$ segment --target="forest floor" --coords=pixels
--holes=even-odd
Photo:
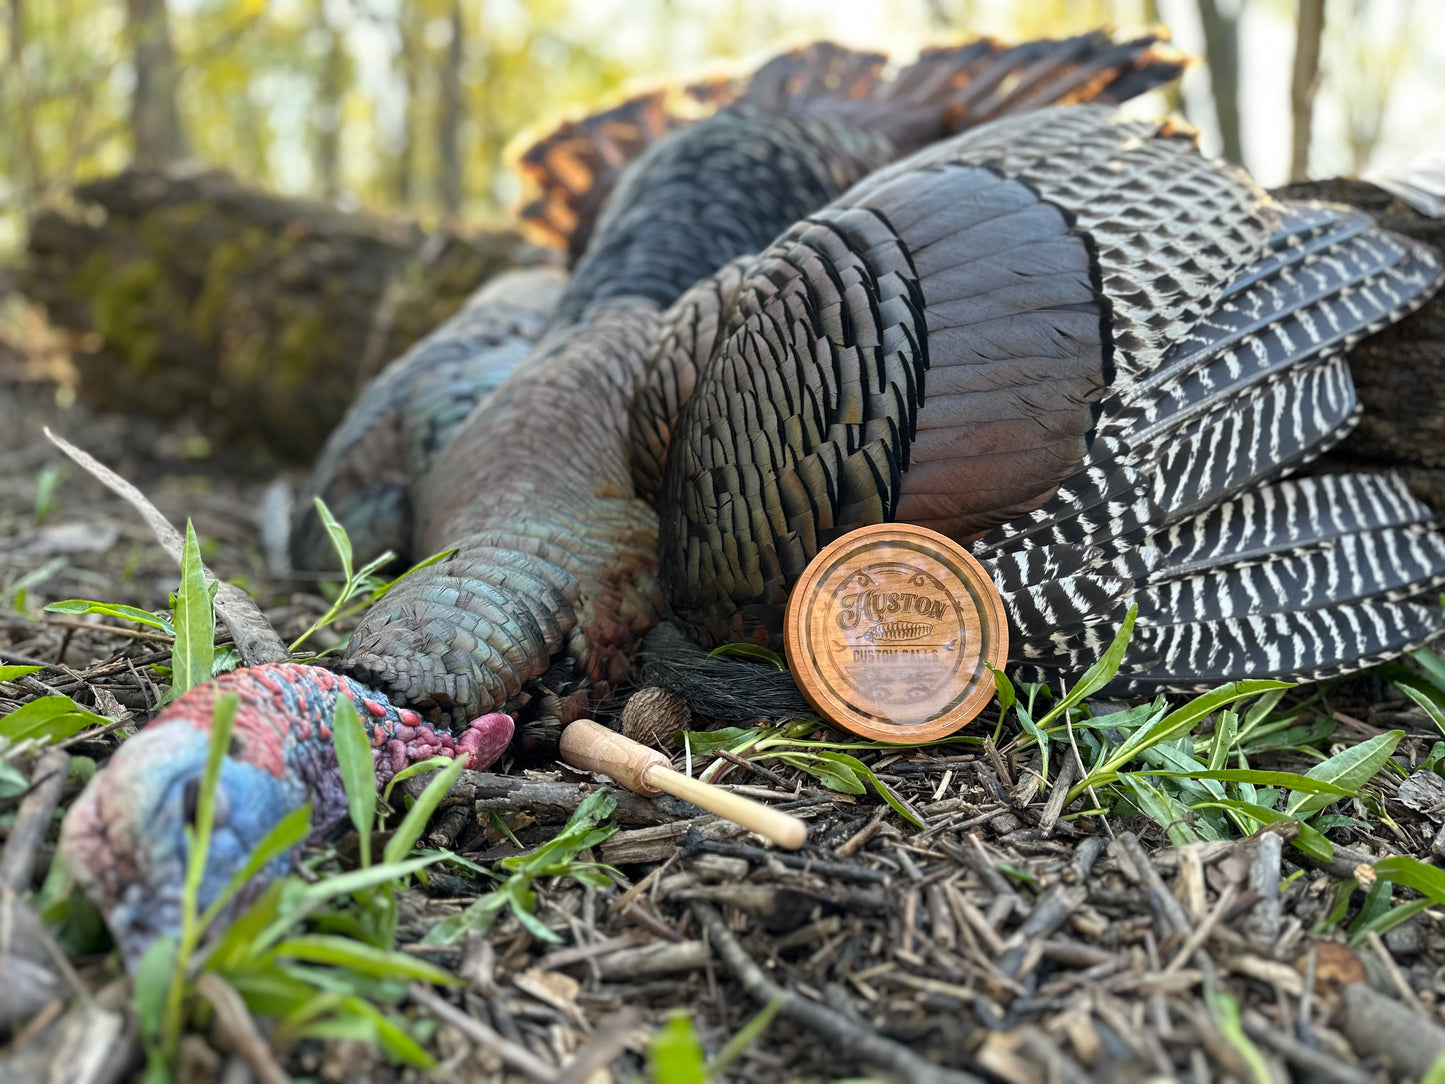
[[[593,857],[616,871],[604,887],[566,876],[538,877],[531,922],[505,911],[485,937],[474,932],[449,945],[417,945],[425,931],[489,891],[491,883],[458,865],[400,897],[400,947],[461,977],[454,988],[413,986],[398,1008],[440,1069],[393,1068],[375,1046],[352,1039],[283,1041],[267,1019],[268,1054],[218,1024],[182,1042],[178,1080],[265,1080],[275,1067],[311,1080],[702,1080],[701,1058],[727,1060],[715,1079],[762,1081],[885,1078],[965,1081],[1302,1080],[1353,1082],[1420,1078],[1445,1048],[1445,910],[1370,867],[1387,854],[1435,864],[1445,806],[1437,727],[1386,680],[1369,677],[1319,690],[1295,690],[1255,722],[1248,769],[1295,773],[1398,730],[1404,733],[1361,795],[1304,813],[1258,781],[1193,779],[1194,790],[1160,788],[1153,818],[1145,790],[1130,805],[1117,785],[1064,804],[1081,766],[1071,739],[1041,745],[993,708],[966,730],[971,742],[916,749],[849,748],[918,823],[911,823],[853,771],[828,775],[813,752],[841,748],[825,731],[730,756],[725,783],[809,820],[810,844],[797,856],[767,850],[723,820],[625,795]],[[62,460],[41,432],[49,424],[139,485],[174,523],[193,518],[209,566],[256,597],[283,637],[293,636],[327,608],[315,584],[272,574],[263,539],[278,524],[266,491],[281,469],[266,457],[210,446],[199,434],[69,404],[47,360],[0,348],[0,665],[43,664],[36,675],[0,685],[0,716],[41,695],[60,693],[122,725],[69,739],[67,752],[99,763],[155,709],[171,647],[165,635],[120,621],[42,612],[54,600],[83,597],[163,610],[178,573],[130,508]],[[425,838],[484,867],[548,841],[598,783],[563,768],[498,776],[463,774]],[[70,991],[16,1026],[0,1057],[0,1079],[21,1079],[75,1050]],[[116,1009],[128,1005],[118,956],[99,942],[71,958],[83,992]],[[1235,787],[1259,785],[1246,796],[1298,813],[1257,831],[1220,831],[1200,795],[1243,801]],[[132,1026],[110,1044],[101,1080],[139,1079],[141,1049]],[[321,875],[353,864],[355,835],[319,849]],[[1296,849],[1307,818],[1334,843],[1330,858]],[[54,828],[34,847],[32,890],[44,881],[54,855]],[[0,829],[12,833],[25,795],[0,798]],[[73,774],[58,797],[62,811],[80,790]],[[1195,741],[1206,760],[1217,714]],[[770,998],[780,1013],[748,1031]],[[7,760],[29,778],[36,757]]]

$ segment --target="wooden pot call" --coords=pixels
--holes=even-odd
[[[783,848],[793,850],[801,848],[807,839],[807,826],[802,820],[752,800],[673,771],[667,756],[609,729],[593,720],[580,719],[564,728],[560,741],[561,759],[572,767],[605,775],[631,790],[646,797],[655,797],[664,792],[684,800],[757,833]]]

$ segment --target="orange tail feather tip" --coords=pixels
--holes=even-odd
[[[822,41],[791,49],[766,61],[750,75],[709,77],[678,89],[654,88],[599,112],[565,122],[523,151],[516,164],[529,191],[518,214],[524,229],[540,242],[578,256],[586,248],[596,216],[626,165],[673,130],[740,101],[776,112],[845,111],[868,127],[887,131],[889,116],[907,128],[906,111],[928,112],[953,132],[1009,112],[1084,101],[1119,102],[1178,78],[1187,59],[1167,43],[1167,31],[1161,29],[1124,42],[1101,30],[1065,39],[1041,39],[1010,46],[987,37],[956,45],[926,47],[913,62],[890,72],[887,56]]]

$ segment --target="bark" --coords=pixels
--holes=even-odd
[[[280,198],[243,186],[227,173],[128,172],[77,189],[75,215],[47,212],[33,222],[19,288],[47,308],[52,323],[76,333],[73,357],[81,373],[81,396],[107,407],[169,418],[190,416],[214,439],[266,445],[284,456],[308,461],[354,396],[383,301],[401,282],[413,287],[408,304],[396,307],[374,352],[391,359],[445,318],[485,279],[515,262],[537,256],[514,235],[448,232],[430,239],[412,224],[334,211],[320,204]]]
[[[135,165],[144,168],[161,167],[185,157],[186,149],[177,104],[177,85],[178,71],[170,37],[165,0],[127,0],[127,24],[131,42],[135,81],[131,107],[131,127]]]
[[[460,212],[462,200],[462,177],[460,147],[461,128],[463,121],[461,71],[464,53],[462,8],[459,0],[453,0],[450,17],[451,33],[446,60],[440,75],[440,105],[438,115],[438,157],[439,165],[438,192],[443,212],[448,220],[455,219]]]
[[[1347,440],[1327,456],[1323,467],[1397,468],[1403,470],[1415,492],[1439,513],[1445,513],[1445,294],[1439,292],[1417,312],[1359,344],[1349,355],[1355,386],[1364,411],[1360,424]],[[1365,181],[1337,179],[1288,185],[1276,194],[1293,199],[1320,199],[1351,204],[1370,214],[1382,226],[1445,250],[1445,220],[1426,217],[1382,189]]]
[[[1324,0],[1299,0],[1296,50],[1292,67],[1291,94],[1292,138],[1291,143],[1290,180],[1304,181],[1309,175],[1309,155],[1312,133],[1313,107],[1318,86],[1321,43],[1325,19]]]
[[[1239,105],[1239,74],[1238,11],[1223,12],[1217,0],[1198,0],[1198,8],[1205,39],[1206,60],[1209,70],[1214,107],[1222,142],[1222,156],[1232,162],[1243,163]]]

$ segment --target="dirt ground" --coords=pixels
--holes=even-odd
[[[1231,842],[1174,847],[1148,818],[1070,817],[1059,802],[1075,764],[1057,755],[1041,788],[1036,750],[1018,753],[1008,724],[999,743],[859,754],[926,822],[919,831],[873,796],[833,792],[794,768],[736,763],[726,782],[810,820],[811,844],[797,857],[760,848],[732,826],[673,801],[624,797],[614,820],[621,828],[596,855],[624,874],[610,889],[583,888],[574,881],[539,882],[538,917],[564,940],[549,946],[506,917],[487,938],[415,951],[466,979],[462,989],[434,994],[458,1009],[430,1040],[446,1081],[520,1079],[521,1052],[573,1081],[644,1076],[646,1040],[671,1013],[688,1012],[711,1055],[782,991],[784,1009],[726,1075],[752,1082],[858,1078],[1033,1081],[1227,1080],[1372,1081],[1415,1078],[1445,1047],[1445,925],[1435,909],[1349,949],[1343,932],[1365,895],[1356,891],[1343,922],[1327,923],[1340,886],[1377,855],[1403,854],[1434,862],[1442,811],[1378,781],[1385,818],[1344,802],[1357,821],[1330,834],[1339,849],[1327,869],[1306,862],[1278,830]],[[0,686],[0,714],[53,690],[134,727],[149,717],[159,691],[148,667],[169,658],[166,639],[107,621],[42,614],[44,603],[76,596],[162,609],[178,573],[130,508],[67,464],[43,437],[48,424],[142,487],[174,523],[192,517],[210,566],[254,595],[283,636],[293,635],[326,607],[313,584],[291,579],[266,560],[285,518],[272,483],[299,473],[258,453],[211,446],[202,435],[74,405],[59,355],[14,344],[0,346],[0,663],[44,663],[37,677]],[[518,850],[488,823],[498,812],[525,845],[546,840],[596,783],[561,768],[507,776],[464,774],[427,838],[485,864]],[[1398,762],[1417,765],[1441,735],[1380,680],[1337,685],[1319,706],[1340,724],[1330,741],[1345,744],[1403,726]],[[305,1042],[275,1054],[291,1073],[324,1081],[421,1079],[415,1070],[393,1070],[361,1043]],[[449,874],[405,898],[403,943],[474,899],[484,884]],[[184,1078],[255,1080],[255,1065],[224,1044],[196,1036],[185,1044]],[[99,992],[121,977],[112,953],[74,960],[82,983]],[[125,729],[80,739],[68,751],[103,760]],[[0,1063],[46,1037],[45,1020],[18,1030]],[[53,830],[36,853],[37,886],[53,857]],[[0,802],[8,826],[20,798]],[[1256,767],[1303,768],[1286,758]],[[987,714],[969,732],[993,733]]]

